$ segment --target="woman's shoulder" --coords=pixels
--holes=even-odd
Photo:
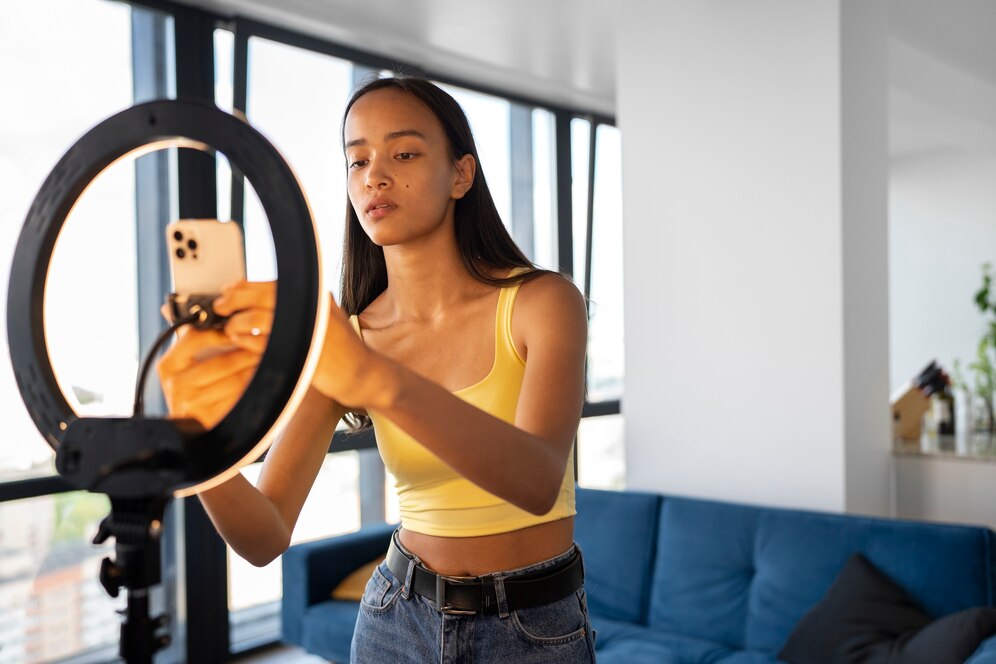
[[[563,275],[550,271],[537,271],[530,274],[522,281],[515,299],[513,322],[513,326],[528,337],[530,328],[535,327],[557,330],[558,326],[585,327],[587,320],[587,310],[584,297],[575,284]]]
[[[518,299],[526,298],[532,300],[571,300],[580,301],[583,305],[583,296],[573,281],[561,274],[547,270],[536,269],[510,273],[509,277],[522,276]]]

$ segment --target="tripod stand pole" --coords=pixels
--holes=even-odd
[[[111,536],[115,537],[115,559],[103,558],[100,573],[100,580],[106,591],[116,598],[121,587],[127,590],[127,605],[121,627],[120,654],[127,664],[152,664],[154,653],[169,644],[170,636],[156,634],[166,623],[164,616],[151,617],[149,613],[149,588],[160,582],[161,541],[163,517],[168,498],[158,497],[120,499],[111,497],[111,514],[102,521],[94,543],[99,544]]]

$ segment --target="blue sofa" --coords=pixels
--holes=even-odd
[[[642,493],[577,489],[576,539],[585,554],[587,593],[599,664],[673,663],[678,664],[757,664],[778,662],[777,655],[799,619],[820,600],[852,553],[860,553],[913,596],[930,615],[939,617],[974,606],[993,606],[996,589],[994,533],[987,529],[750,506]],[[291,547],[283,556],[284,589],[282,611],[284,640],[332,661],[347,662],[358,603],[331,600],[330,591],[353,570],[385,552],[393,526],[367,527],[356,533]],[[995,636],[983,643],[969,661],[973,664],[996,664]]]

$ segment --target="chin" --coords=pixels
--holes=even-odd
[[[403,234],[391,232],[375,232],[367,234],[373,244],[382,248],[392,246],[403,244],[412,240],[412,236],[408,234]]]

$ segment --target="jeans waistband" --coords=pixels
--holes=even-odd
[[[562,554],[531,565],[475,577],[456,577],[437,574],[423,565],[418,557],[402,545],[396,531],[393,535],[386,562],[392,574],[403,582],[405,597],[411,590],[433,603],[441,613],[466,615],[498,613],[504,617],[511,610],[545,605],[563,598],[583,586],[584,571],[580,549],[575,545]]]

